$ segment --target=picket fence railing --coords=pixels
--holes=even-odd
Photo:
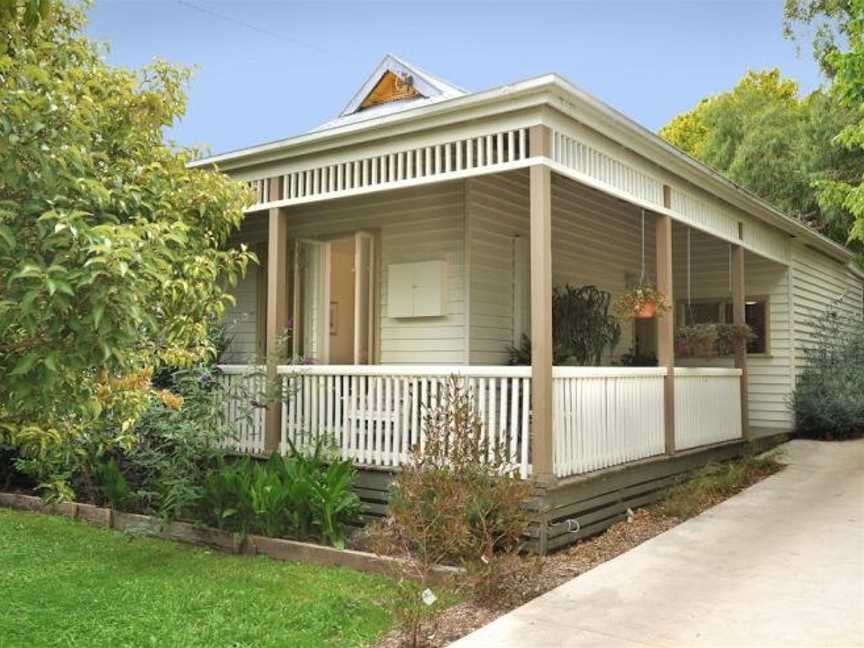
[[[334,366],[280,367],[279,372],[284,378],[286,405],[283,409],[282,435],[283,451],[287,449],[289,439],[294,445],[307,443],[313,433],[326,435],[346,458],[350,458],[360,465],[390,468],[405,464],[411,449],[417,445],[423,446],[425,437],[424,415],[441,401],[451,375],[470,390],[489,445],[502,447],[523,476],[530,474],[529,451],[530,370],[526,367],[470,366]]]
[[[234,429],[234,434],[227,442],[230,447],[244,454],[263,454],[265,450],[264,419],[266,400],[266,373],[264,367],[249,365],[219,365],[220,381],[225,394],[223,401],[223,415],[226,423]]]
[[[531,475],[531,380],[529,367],[482,366],[434,366],[288,365],[278,367],[282,390],[281,452],[288,452],[291,445],[305,446],[315,437],[325,436],[344,458],[350,458],[359,466],[394,470],[407,462],[412,448],[425,444],[424,416],[442,400],[451,375],[470,390],[487,441],[506,452],[523,477]],[[553,463],[555,475],[562,479],[663,454],[665,450],[663,381],[667,370],[658,368],[602,367],[554,367],[553,371]],[[676,451],[733,440],[741,437],[740,369],[675,368]],[[232,365],[221,367],[223,384],[229,393],[224,412],[238,432],[231,445],[240,452],[254,454],[264,453],[264,405],[267,399],[263,367]]]
[[[576,475],[661,454],[665,451],[663,381],[667,371],[662,368],[602,367],[554,367],[553,372],[553,414],[554,472],[557,477]]]
[[[675,383],[675,449],[682,450],[736,439],[742,437],[742,424],[740,390],[741,370],[732,368],[678,368],[674,369]]]

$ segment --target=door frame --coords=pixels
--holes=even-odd
[[[360,341],[359,324],[361,317],[361,303],[360,299],[362,290],[360,261],[363,242],[368,240],[369,248],[368,270],[369,282],[365,297],[367,306],[367,342],[367,353],[366,364],[374,364],[375,354],[375,333],[376,291],[375,287],[376,279],[376,254],[375,235],[365,230],[359,230],[354,233],[354,307],[353,330],[353,357],[355,366],[361,364],[360,355]]]
[[[295,357],[299,357],[302,335],[302,318],[298,316],[301,311],[303,294],[300,274],[298,270],[299,257],[298,252],[300,243],[311,243],[325,246],[326,254],[326,270],[325,274],[327,302],[321,320],[327,332],[323,346],[326,350],[326,361],[322,353],[321,364],[328,364],[330,359],[329,331],[330,327],[330,316],[329,301],[330,297],[331,265],[330,243],[342,239],[354,239],[354,279],[354,363],[359,365],[357,341],[357,321],[359,282],[359,275],[356,270],[360,240],[367,239],[370,244],[370,283],[367,297],[369,304],[368,322],[369,330],[369,353],[367,364],[373,365],[379,362],[380,319],[379,304],[381,288],[379,278],[381,274],[381,237],[380,228],[364,228],[359,229],[329,233],[315,237],[305,236],[293,238],[292,248],[294,259],[291,268],[293,274],[292,283],[292,317],[294,324],[294,335],[292,343],[292,351]]]
[[[302,274],[300,270],[300,264],[302,259],[301,246],[306,245],[320,246],[323,254],[322,265],[322,293],[320,318],[321,326],[320,344],[321,348],[316,362],[323,364],[329,364],[330,356],[330,308],[331,244],[329,240],[321,240],[303,237],[294,240],[293,294],[293,312],[294,328],[292,344],[292,351],[295,358],[300,355],[302,341],[304,334],[302,317],[297,317],[301,310],[302,301],[305,296],[302,287]],[[307,350],[303,349],[304,355]]]

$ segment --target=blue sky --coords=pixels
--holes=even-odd
[[[479,90],[554,71],[652,129],[658,129],[674,115],[693,106],[703,96],[730,88],[748,68],[778,67],[810,91],[820,84],[819,72],[806,47],[799,57],[793,44],[781,37],[782,0],[721,1],[693,0],[622,2],[438,2],[240,2],[225,0],[97,0],[90,12],[90,36],[111,42],[110,63],[137,68],[157,56],[196,67],[186,116],[170,135],[182,145],[204,145],[215,153],[298,134],[339,113],[384,54],[389,51],[469,90]]]

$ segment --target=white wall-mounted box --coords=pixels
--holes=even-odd
[[[446,262],[442,260],[388,264],[387,316],[391,318],[434,317],[446,315]]]

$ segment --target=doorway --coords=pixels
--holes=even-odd
[[[298,239],[295,244],[294,265],[294,355],[306,362],[321,364],[369,364],[373,358],[374,272],[375,262],[374,237],[367,232],[356,232],[350,235],[326,240]]]

